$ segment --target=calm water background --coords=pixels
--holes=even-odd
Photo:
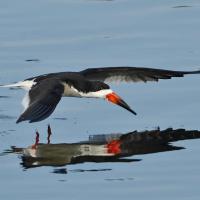
[[[88,67],[111,66],[140,66],[179,70],[193,70],[200,69],[200,2],[193,0],[189,1],[168,0],[164,1],[142,0],[138,1],[128,0],[116,0],[110,1],[96,0],[60,0],[32,1],[22,0],[14,1],[0,1],[0,84],[9,83],[44,73],[59,71],[78,71]],[[156,83],[111,85],[113,89],[117,91],[133,108],[138,114],[137,118],[126,111],[100,100],[66,98],[61,101],[53,115],[45,121],[33,124],[23,123],[18,125],[14,124],[22,109],[20,103],[25,91],[17,90],[1,89],[0,96],[0,153],[12,146],[25,147],[33,143],[36,129],[40,132],[41,142],[46,142],[46,133],[47,123],[51,124],[53,132],[52,143],[75,142],[87,139],[90,134],[123,133],[134,130],[152,129],[159,126],[162,130],[169,127],[200,130],[200,79],[199,75],[194,75]],[[52,167],[35,168],[24,171],[20,164],[21,160],[17,155],[11,154],[0,157],[0,199],[67,199],[114,199],[199,199],[200,191],[200,157],[200,140],[178,142],[177,145],[186,147],[186,150],[133,157],[142,159],[142,162],[130,163],[88,163],[66,166],[69,174],[55,174]],[[105,168],[113,170],[94,172],[72,172],[76,169],[105,169]],[[37,59],[40,61],[27,62],[28,59]],[[64,116],[66,120],[55,120]]]

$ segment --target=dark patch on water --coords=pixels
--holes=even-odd
[[[55,117],[52,119],[57,120],[69,120],[67,118],[63,117]]]
[[[111,171],[112,169],[107,168],[109,169],[106,168],[104,169],[88,169],[90,170],[80,169],[70,170],[70,172],[74,172],[76,173],[79,172],[77,173],[82,172],[98,172],[107,171]]]
[[[10,98],[10,96],[0,96],[0,98]]]
[[[92,0],[95,1],[107,1],[105,2],[115,1],[113,0]]]
[[[14,130],[2,130],[4,131],[0,131],[0,136],[3,136],[11,134],[11,132],[16,131]]]
[[[184,5],[181,5],[172,7],[173,8],[189,8],[193,6]]]
[[[37,59],[27,59],[24,61],[29,62],[39,62],[41,60]]]
[[[7,115],[1,114],[0,115],[0,120],[8,120],[15,119],[15,117]]]
[[[12,87],[8,89],[12,90],[21,90],[21,88],[19,87]]]
[[[68,173],[66,168],[60,168],[58,169],[54,169],[52,173],[59,174],[67,174]]]
[[[0,156],[2,156],[13,153],[17,153],[15,154],[19,153],[19,154],[23,152],[23,148],[18,148],[15,146],[11,146],[10,149],[8,149],[4,150],[1,154],[0,152]]]
[[[3,136],[9,134],[9,132],[7,131],[0,131],[0,135]]]
[[[108,178],[103,180],[108,181],[128,181],[126,180],[130,181],[134,180],[134,178]]]
[[[60,182],[66,182],[68,180],[60,179],[62,180],[57,180]]]
[[[110,39],[111,37],[112,36],[107,36],[109,35],[103,37],[106,39]]]

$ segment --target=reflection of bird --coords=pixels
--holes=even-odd
[[[30,122],[35,122],[43,120],[50,116],[56,107],[62,96],[75,97],[81,97],[100,98],[105,99],[126,109],[132,113],[136,114],[129,106],[126,102],[121,99],[117,94],[113,92],[110,88],[105,82],[119,81],[132,82],[138,82],[157,81],[160,79],[169,79],[173,77],[182,77],[187,74],[199,74],[200,71],[174,71],[158,69],[147,68],[131,67],[109,67],[105,68],[92,68],[88,69],[78,72],[63,72],[46,74],[26,79],[17,83],[6,85],[0,87],[17,87],[25,89],[29,91],[23,100],[23,104],[25,108],[25,110],[18,119],[17,123],[27,120]]]
[[[39,135],[37,132],[36,135],[35,144],[24,148],[14,146],[10,149],[5,151],[2,155],[6,155],[8,153],[16,153],[22,155],[22,164],[25,169],[29,168],[43,166],[61,166],[69,164],[74,164],[86,162],[131,162],[140,161],[140,159],[132,159],[134,158],[129,156],[132,156],[155,153],[171,151],[184,149],[184,147],[175,146],[174,143],[172,146],[171,142],[182,141],[180,140],[199,139],[200,137],[200,131],[196,130],[174,129],[170,128],[163,130],[159,130],[133,131],[125,134],[119,133],[115,134],[90,135],[89,140],[73,143],[52,143],[50,144],[48,139],[48,144],[43,143],[39,143]],[[48,128],[48,137],[49,135],[50,125]]]

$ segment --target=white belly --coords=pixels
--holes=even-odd
[[[63,83],[64,85],[64,91],[63,96],[66,97],[81,97],[81,96],[77,89],[76,89],[72,86],[67,85],[69,84]]]

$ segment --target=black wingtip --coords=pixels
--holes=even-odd
[[[200,70],[195,70],[197,71],[191,71],[186,74],[200,74]]]
[[[19,122],[23,121],[18,119],[16,122],[16,124],[21,123]]]
[[[21,121],[18,119],[16,122],[16,124],[20,123]]]
[[[25,119],[21,116],[17,119],[16,124],[17,124],[23,121],[25,121]]]

